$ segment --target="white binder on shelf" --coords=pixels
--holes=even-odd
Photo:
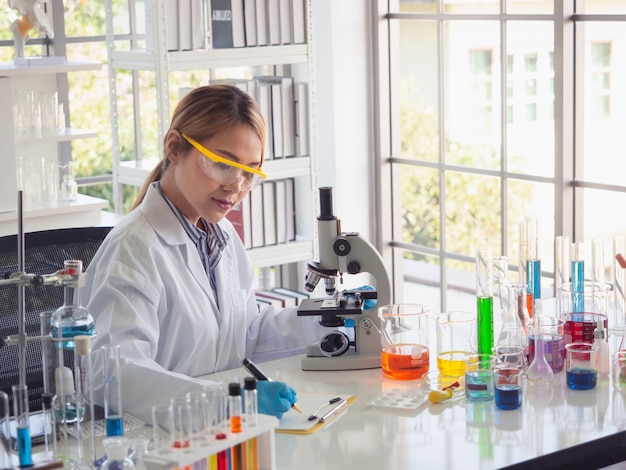
[[[191,0],[178,0],[178,50],[192,50],[192,21]]]
[[[256,20],[257,42],[257,46],[267,46],[269,43],[268,22],[267,11],[267,7],[266,0],[255,0],[256,5]]]
[[[264,235],[264,242],[265,246],[277,244],[276,207],[275,182],[271,181],[266,181],[261,186],[263,189],[263,203]]]
[[[244,13],[245,35],[245,43],[247,47],[258,46],[257,24],[256,14],[256,0],[243,0],[244,4]]]

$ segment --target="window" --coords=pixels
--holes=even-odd
[[[464,2],[442,0],[378,2],[386,11],[378,11],[379,55],[379,118],[381,125],[379,154],[381,207],[380,220],[389,222],[390,229],[381,229],[383,255],[393,266],[396,299],[426,303],[435,311],[475,308],[475,251],[481,243],[488,243],[494,254],[508,257],[509,279],[518,279],[519,222],[528,215],[539,219],[542,298],[553,297],[555,235],[567,235],[571,241],[584,242],[591,262],[591,244],[601,247],[607,282],[612,270],[612,238],[626,235],[626,223],[609,208],[626,204],[625,165],[620,136],[626,116],[626,96],[613,85],[626,80],[626,54],[620,53],[626,46],[626,8],[620,0],[576,2],[572,0]]]

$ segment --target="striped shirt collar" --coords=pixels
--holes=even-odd
[[[180,222],[185,231],[197,248],[202,260],[207,274],[211,274],[219,262],[223,253],[230,236],[215,223],[209,223],[204,219],[200,217],[200,223],[204,229],[202,229],[191,223],[167,197],[161,189],[159,182],[153,183],[161,195]]]

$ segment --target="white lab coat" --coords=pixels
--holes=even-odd
[[[120,343],[122,362],[122,391],[124,412],[151,423],[151,406],[157,403],[167,403],[171,397],[178,396],[207,384],[196,377],[241,366],[241,360],[246,357],[261,361],[302,353],[306,344],[319,340],[324,333],[317,317],[298,317],[294,308],[276,310],[271,306],[258,314],[253,288],[253,269],[244,247],[230,222],[225,219],[218,224],[230,237],[215,272],[220,307],[219,314],[210,283],[196,248],[173,213],[156,188],[150,187],[142,204],[122,220],[109,234],[88,268],[86,285],[81,291],[81,299],[95,319],[97,336],[94,340],[94,351],[104,344]],[[101,399],[101,358],[97,351],[93,356],[95,394]]]

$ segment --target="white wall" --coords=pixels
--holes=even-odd
[[[318,162],[318,186],[332,186],[336,216],[342,220],[342,231],[359,232],[364,238],[373,241],[370,228],[374,220],[372,200],[375,196],[373,191],[372,138],[372,106],[371,21],[370,2],[359,0],[313,0],[313,10],[314,20],[316,101],[315,105],[316,147]]]

